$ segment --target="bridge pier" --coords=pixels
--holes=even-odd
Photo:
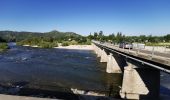
[[[94,44],[92,44],[95,52],[97,55],[97,57],[101,57],[101,54],[102,50]]]
[[[111,47],[106,44],[101,44],[100,42],[94,41],[93,42],[96,47],[97,54],[101,57],[101,62],[107,62],[107,66],[106,71],[109,73],[114,73],[119,72],[120,67],[122,69],[125,71],[121,70],[123,74],[122,88],[121,86],[120,94],[121,98],[126,99],[134,99],[155,100],[159,100],[160,84],[160,71],[162,71],[162,70],[167,72],[170,73],[169,69],[164,68],[164,66],[169,66],[168,60],[166,59],[158,58],[150,59],[147,57],[149,56],[144,54],[138,55],[132,52],[130,54],[126,53],[127,52],[122,53],[123,49],[116,49],[116,47],[114,48]],[[103,50],[102,51],[100,47],[106,48],[107,53]],[[107,55],[108,52],[112,52],[112,54],[108,55]],[[116,65],[116,69],[115,67]]]
[[[95,52],[97,55],[97,57],[101,57],[100,62],[107,62],[106,72],[109,73],[122,73],[120,66],[119,67],[118,63],[113,56],[113,55],[111,52],[110,55],[107,55],[106,51],[105,50],[100,48],[94,44],[92,44]]]
[[[101,51],[101,57],[100,62],[108,62],[108,56],[105,50],[103,48]]]
[[[124,68],[124,73],[122,87],[120,91],[120,94],[121,98],[126,99],[144,99],[151,100],[151,99],[155,100],[159,100],[160,78],[160,71],[155,69],[147,68],[139,68],[131,64],[128,65],[128,66]]]
[[[108,59],[106,71],[108,73],[122,73],[121,69],[117,62],[113,56],[113,54],[111,52],[109,56],[108,54]]]

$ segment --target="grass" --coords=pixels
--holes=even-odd
[[[170,45],[170,43],[146,43],[146,46],[165,46],[169,47]]]

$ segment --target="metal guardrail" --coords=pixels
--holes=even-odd
[[[124,52],[124,53],[117,51],[119,50],[114,50],[113,48],[109,48],[108,46],[100,44],[98,41],[91,41],[95,44],[101,46],[101,47],[113,52],[114,52],[123,56],[129,59],[130,59],[134,60],[143,64],[145,64],[154,68],[158,69],[162,71],[170,74],[170,70],[157,65],[144,61],[141,60],[130,56]]]

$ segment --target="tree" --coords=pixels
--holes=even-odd
[[[90,35],[87,36],[87,38],[91,40],[95,38],[93,37],[95,36],[91,35],[91,32]]]
[[[108,38],[109,40],[114,41],[115,37],[114,33],[113,33],[109,35]]]
[[[5,40],[0,37],[0,42],[7,42]]]
[[[140,35],[139,38],[140,41],[138,41],[144,43],[147,39],[148,38],[144,35]]]
[[[98,38],[98,33],[96,32],[94,32],[94,39],[97,40]]]
[[[164,38],[166,42],[170,42],[170,34],[166,34],[168,35],[164,36]]]
[[[99,40],[101,41],[105,40],[104,39],[103,31],[100,31],[99,34]]]
[[[123,37],[121,32],[118,32],[116,38],[116,42],[118,43],[123,42],[123,38],[125,37]]]

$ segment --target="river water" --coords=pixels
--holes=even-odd
[[[121,85],[121,81],[122,75],[118,74],[108,74],[105,72],[106,68],[106,63],[100,63],[98,58],[96,56],[93,51],[87,50],[78,50],[56,49],[44,49],[28,47],[16,46],[9,46],[12,48],[7,51],[0,54],[0,93],[5,94],[19,95],[32,96],[50,98],[71,99],[75,100],[76,99],[90,99],[87,97],[83,97],[79,95],[74,95],[73,91],[80,94],[84,94],[90,92],[91,94],[104,95],[110,96],[115,98],[119,98],[118,94],[120,85]],[[169,75],[161,72],[161,87],[160,91],[163,96],[160,98],[167,98],[166,96],[170,95],[169,88],[170,90],[170,82]],[[100,99],[102,98],[104,97],[100,97]]]

